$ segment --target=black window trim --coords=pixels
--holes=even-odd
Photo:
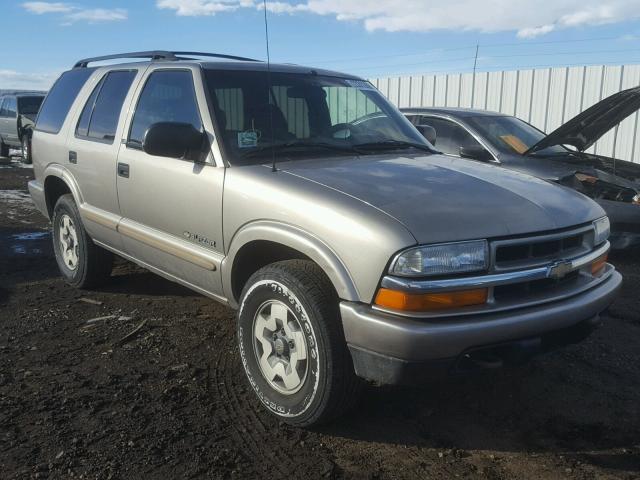
[[[428,112],[424,112],[420,113],[415,113],[419,117],[431,117],[436,119],[449,121],[457,125],[467,132],[470,135],[483,147],[490,153],[492,157],[491,162],[494,163],[500,164],[501,162],[495,152],[483,141],[481,137],[471,130],[461,122],[456,119],[449,116]],[[461,158],[459,155],[449,154],[444,152],[440,152],[444,155]],[[415,115],[410,112],[405,112],[405,115]],[[437,149],[437,131],[436,133],[436,151]]]
[[[78,135],[78,129],[82,114],[87,104],[86,101],[83,106],[78,117],[74,131],[74,137],[80,140],[111,145],[115,143],[115,138],[110,140],[88,136],[95,107],[103,87],[109,74],[117,72],[134,72],[138,75],[139,69],[133,68],[129,69],[119,69],[109,70],[105,72],[89,95],[87,102],[93,94],[95,87],[99,89],[94,100],[94,103],[91,108],[91,112],[87,129],[87,135]],[[135,80],[135,74],[127,93],[127,96]],[[124,108],[124,100],[121,108],[120,115],[122,115],[122,108]],[[116,134],[120,124],[119,120],[116,129]]]
[[[135,106],[130,116],[129,128],[126,137],[122,142],[124,146],[128,149],[144,152],[141,144],[131,142],[130,138],[134,120],[136,115],[141,97],[150,79],[154,73],[159,72],[171,71],[172,72],[186,72],[190,74],[194,93],[194,99],[201,126],[203,132],[206,132],[204,121],[202,120],[201,107],[198,101],[195,80],[194,71],[189,68],[177,68],[163,67],[149,70],[143,84],[140,89],[136,99]],[[193,163],[203,163],[190,159],[182,159],[176,158],[172,160],[186,161]]]

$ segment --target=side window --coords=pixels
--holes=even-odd
[[[162,70],[151,73],[140,95],[132,122],[128,141],[128,145],[139,149],[142,145],[145,133],[151,125],[160,122],[173,122],[188,123],[192,125],[198,130],[202,130],[202,124],[196,99],[191,71],[175,70]]]
[[[459,156],[460,152],[460,147],[480,146],[473,136],[467,132],[464,128],[455,123],[448,120],[425,116],[421,118],[420,124],[432,126],[436,131],[436,148],[444,153],[452,155]]]
[[[16,101],[16,97],[7,97],[7,116],[10,118],[14,118],[18,116],[18,102]]]
[[[7,102],[7,98],[6,97],[4,98],[0,98],[0,117],[6,117],[7,115],[5,108],[5,106]]]
[[[84,107],[76,127],[76,135],[79,136],[84,137],[88,136],[89,125],[95,104],[97,96],[101,88],[104,81],[104,77],[94,89],[94,90],[87,101]]]
[[[137,72],[133,71],[111,71],[98,84],[87,101],[80,117],[76,131],[77,135],[101,141],[113,142],[117,128],[120,115],[124,101]]]
[[[95,69],[91,68],[80,68],[64,72],[56,82],[45,99],[36,121],[36,130],[57,134],[62,127],[67,115],[79,92]]]
[[[15,118],[17,115],[17,105],[15,97],[6,97],[3,103],[2,112],[2,117]]]
[[[33,115],[37,114],[44,98],[40,96],[26,96],[18,98],[18,112],[22,115]]]

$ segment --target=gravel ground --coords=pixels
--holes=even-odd
[[[640,284],[640,263],[637,252],[612,259],[625,276],[624,290],[606,317],[602,328],[583,343],[540,358],[526,366],[470,378],[445,380],[421,388],[367,389],[357,410],[335,424],[308,431],[289,428],[263,412],[245,383],[234,340],[234,311],[122,261],[117,264],[111,286],[95,291],[76,291],[64,285],[57,273],[47,222],[36,212],[25,190],[33,171],[0,158],[0,478],[254,478],[277,474],[291,478],[409,478],[556,479],[640,478],[640,310],[637,294]],[[125,335],[140,327],[136,335],[126,340]]]

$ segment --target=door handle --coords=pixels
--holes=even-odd
[[[125,178],[129,178],[129,165],[124,163],[119,162],[117,165],[117,169],[118,175]]]
[[[73,164],[77,164],[77,153],[74,151],[69,151],[69,157],[68,155],[69,162]]]

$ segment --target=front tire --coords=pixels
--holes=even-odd
[[[338,299],[332,286],[322,270],[313,262],[301,260],[288,260],[269,265],[261,269],[250,278],[243,290],[238,318],[238,339],[241,358],[249,383],[267,410],[286,423],[297,426],[308,426],[326,422],[342,414],[356,402],[360,388],[360,381],[355,375],[351,358],[345,341],[338,309]]]
[[[54,208],[53,217],[53,243],[55,256],[60,272],[68,284],[77,288],[89,288],[98,286],[108,281],[112,269],[113,255],[95,244],[84,228],[78,209],[71,194],[65,194],[59,198]]]

